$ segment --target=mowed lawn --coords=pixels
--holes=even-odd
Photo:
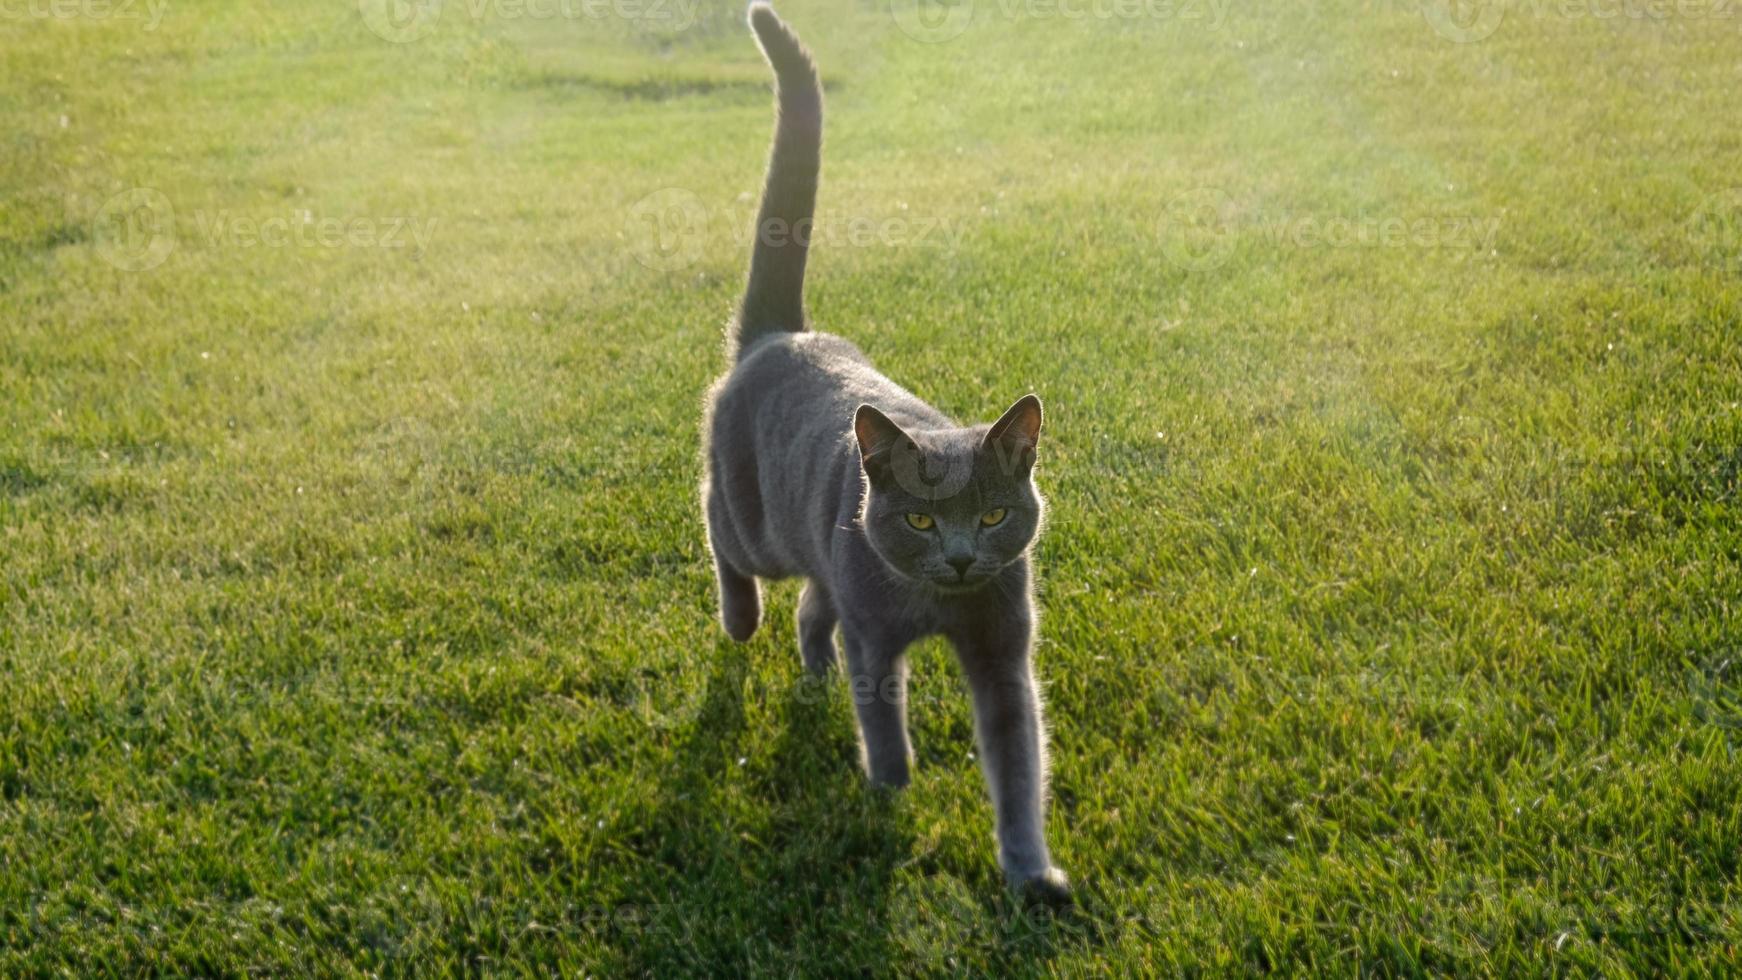
[[[1039,476],[1052,516],[1037,550],[1054,776],[1049,836],[1079,895],[1064,919],[1019,909],[1000,882],[963,682],[941,643],[914,651],[915,785],[894,797],[862,785],[846,688],[803,682],[791,629],[796,584],[771,587],[764,630],[740,647],[718,629],[695,490],[700,396],[718,371],[772,118],[766,72],[732,2],[580,8],[459,0],[422,22],[375,2],[143,1],[119,8],[14,4],[0,23],[0,974],[476,972],[527,974],[1388,972],[1729,974],[1742,967],[1742,153],[1742,10],[1515,3],[1495,25],[1390,2],[1058,6],[1005,0],[921,11],[840,0],[782,3],[821,61],[830,100],[811,309],[903,383],[959,418],[987,420],[1028,390],[1048,405]]]

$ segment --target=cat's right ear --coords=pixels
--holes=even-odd
[[[862,464],[867,475],[875,482],[879,481],[887,474],[892,450],[908,437],[891,419],[869,404],[861,404],[856,410],[853,422],[854,433],[860,451]]]
[[[1018,400],[989,429],[984,440],[985,446],[996,451],[999,459],[1006,465],[1006,473],[1025,478],[1034,465],[1035,452],[1042,423],[1042,407],[1037,395],[1029,394]]]

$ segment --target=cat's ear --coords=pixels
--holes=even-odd
[[[1036,395],[1030,394],[1018,400],[992,425],[986,434],[983,445],[995,453],[1006,472],[1015,475],[1026,475],[1032,468],[1043,418],[1041,403]]]
[[[906,433],[883,413],[869,404],[861,404],[856,410],[853,423],[855,437],[860,450],[862,463],[868,476],[877,481],[887,472],[892,449],[908,440]]]

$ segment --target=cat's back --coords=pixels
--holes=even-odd
[[[816,395],[827,395],[830,390],[849,386],[858,375],[876,373],[868,358],[849,340],[829,333],[807,331],[777,334],[766,337],[747,350],[731,373],[733,381],[749,388],[776,383],[801,388],[814,385]]]
[[[880,374],[856,345],[837,335],[813,331],[767,335],[748,350],[716,389],[715,412],[738,416],[738,422],[755,422],[757,429],[794,435],[821,430],[826,434],[844,436],[850,428],[852,415],[858,405],[869,402],[891,403],[911,414],[937,414],[904,389]]]

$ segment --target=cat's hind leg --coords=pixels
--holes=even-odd
[[[717,582],[720,620],[724,629],[734,641],[745,642],[754,634],[761,621],[761,599],[759,586],[755,577],[738,570],[729,558],[732,551],[727,541],[722,539],[723,527],[726,538],[730,536],[729,516],[720,512],[721,506],[710,485],[704,485],[709,546],[714,559]]]
[[[807,581],[800,595],[797,612],[797,635],[801,656],[807,669],[815,675],[825,675],[835,667],[838,661],[834,633],[838,619],[828,596],[815,582]]]
[[[761,617],[761,600],[759,587],[755,578],[736,571],[722,558],[716,554],[715,561],[721,622],[726,632],[734,641],[743,642],[749,640],[759,626]]]

